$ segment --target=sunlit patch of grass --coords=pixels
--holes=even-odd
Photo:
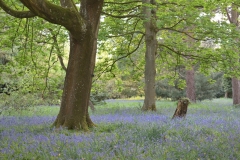
[[[8,109],[10,110],[3,111],[2,115],[9,116],[54,116],[58,114],[60,107],[58,106],[38,106],[34,107],[28,107],[27,109],[23,110],[14,110]]]

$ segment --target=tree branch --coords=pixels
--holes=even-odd
[[[125,4],[138,3],[143,1],[128,1],[130,2],[125,2],[121,3],[117,2],[103,2],[106,4],[111,4],[124,5]]]
[[[59,27],[58,32],[55,34],[54,34],[52,29],[50,27],[49,30],[53,36],[52,36],[54,43],[53,41],[53,45],[55,45],[55,47],[57,50],[57,56],[60,62],[61,66],[64,71],[67,71],[67,67],[65,65],[63,61],[63,59],[60,53],[61,53],[60,49],[58,45],[57,37],[60,31],[61,27]]]
[[[79,28],[81,28],[83,22],[84,21],[78,20],[83,18],[79,15],[79,13],[74,9],[76,8],[66,8],[53,4],[46,0],[30,0],[32,1],[26,0],[20,0],[28,9],[36,15],[52,23],[64,26],[65,27],[70,31],[72,31],[76,33],[78,32]],[[70,18],[71,16],[71,22],[70,20],[69,16]]]
[[[129,13],[133,12],[137,12],[135,11],[141,7],[141,5],[137,5],[131,8],[124,9],[119,7],[120,8],[115,10],[114,8],[114,12],[122,13],[131,12]],[[107,8],[106,11],[112,11],[112,9],[111,8]]]
[[[63,61],[63,59],[61,55],[59,54],[57,54],[59,60],[62,68],[64,71],[67,71],[67,69]]]
[[[203,40],[192,36],[186,32],[174,29],[170,28],[162,28],[158,30],[170,30],[176,32],[182,33],[195,40],[199,40],[197,41]]]
[[[110,65],[106,66],[106,68],[100,73],[99,73],[97,77],[93,82],[97,81],[101,76],[102,74],[108,71],[110,71],[111,72],[115,63],[120,60],[129,56],[132,54],[139,48],[142,41],[144,37],[144,36],[143,34],[136,48],[130,52],[129,52],[125,55],[114,60],[113,58],[113,61]],[[110,66],[110,70],[109,68]]]
[[[185,7],[186,5],[179,4],[174,2],[164,2],[159,4],[160,5],[172,5],[181,6]],[[205,7],[201,5],[197,5],[192,7],[199,9],[201,9]]]
[[[135,17],[141,17],[139,16],[140,14],[126,15],[120,15],[122,16],[118,15],[120,16],[116,15],[113,15],[102,11],[101,13],[108,16],[116,18],[122,18]]]
[[[4,0],[0,0],[0,7],[8,14],[14,17],[19,18],[31,18],[36,16],[36,14],[32,13],[34,12],[28,11],[17,11],[13,9],[12,9],[6,5],[3,1]]]
[[[231,24],[232,22],[232,20],[230,16],[227,8],[225,8],[228,19]]]
[[[170,27],[167,28],[170,29],[171,29],[175,27],[183,21],[187,19],[182,18],[184,19],[179,20],[177,23]]]
[[[141,31],[132,31],[134,32],[130,32],[117,35],[110,36],[106,36],[106,37],[111,38],[118,37],[122,37],[127,35],[140,34],[145,35],[145,33]]]
[[[209,57],[203,57],[196,55],[189,54],[189,55],[181,53],[181,51],[177,51],[174,49],[168,46],[163,44],[160,44],[158,45],[168,49],[169,50],[174,53],[180,56],[185,57],[189,59],[196,59],[208,61],[213,61],[213,60],[210,56],[209,54]]]

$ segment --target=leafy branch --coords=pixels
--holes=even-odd
[[[136,52],[139,48],[141,44],[144,37],[144,35],[142,35],[138,43],[136,48],[129,52],[127,54],[116,59],[112,59],[112,63],[107,65],[105,69],[101,71],[93,82],[97,81],[101,76],[102,75],[107,72],[109,72],[113,74],[115,76],[112,72],[113,67],[115,63],[122,59],[127,57]]]

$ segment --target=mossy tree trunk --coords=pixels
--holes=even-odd
[[[150,7],[144,6],[143,7],[144,22],[145,32],[145,41],[146,45],[145,58],[145,70],[144,74],[145,78],[145,87],[144,91],[145,95],[144,103],[142,109],[144,111],[152,110],[150,111],[156,111],[155,96],[156,96],[155,89],[155,83],[156,67],[155,63],[157,48],[157,43],[156,36],[157,32],[156,25],[156,11]],[[155,5],[155,1],[151,0],[143,0],[143,5],[148,4],[150,4]]]
[[[70,42],[70,52],[68,65],[65,80],[63,93],[60,111],[56,120],[54,124],[57,128],[61,126],[70,129],[79,129],[83,128],[84,130],[88,130],[88,127],[94,126],[93,125],[88,114],[88,107],[91,85],[92,79],[91,75],[93,74],[92,71],[91,66],[93,62],[91,62],[94,55],[93,50],[92,52],[94,38],[83,38],[83,41],[79,42],[73,39],[71,35]],[[85,52],[89,54],[85,54]]]
[[[86,131],[94,125],[89,116],[88,111],[88,106],[92,81],[92,77],[95,63],[98,29],[103,3],[104,0],[80,0],[80,10],[78,10],[75,3],[71,0],[60,0],[61,6],[56,5],[46,0],[19,0],[23,5],[29,9],[28,11],[20,11],[14,10],[6,5],[2,0],[0,0],[0,7],[7,13],[18,18],[23,18],[40,17],[51,23],[57,24],[65,27],[69,31],[70,39],[70,51],[68,65],[65,80],[60,111],[54,123],[54,127],[64,127],[70,129],[75,129],[77,130],[82,129]]]
[[[172,118],[173,119],[178,117],[179,118],[185,118],[187,113],[188,106],[190,102],[188,98],[182,98],[178,100],[177,107],[174,114]]]
[[[66,75],[64,89],[60,111],[56,120],[54,124],[57,128],[61,126],[70,129],[82,129],[86,131],[91,127],[95,126],[90,117],[88,111],[89,102],[90,98],[90,92],[92,84],[93,70],[94,70],[96,54],[98,29],[100,18],[100,14],[103,0],[97,1],[92,0],[92,2],[86,1],[81,1],[81,5],[80,14],[84,21],[84,28],[80,34],[72,33],[70,31],[70,52],[68,65]]]

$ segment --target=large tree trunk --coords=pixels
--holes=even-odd
[[[93,70],[94,70],[96,54],[97,42],[98,29],[100,18],[100,14],[103,0],[96,2],[92,1],[88,1],[91,5],[85,3],[81,3],[81,5],[84,9],[81,10],[81,16],[84,17],[86,25],[83,33],[79,35],[70,32],[70,51],[68,65],[65,79],[63,92],[61,106],[58,116],[53,125],[57,128],[60,127],[77,130],[82,129],[85,131],[88,131],[90,126],[91,127],[95,126],[91,120],[89,115],[88,108],[90,96],[90,92],[92,84]]]
[[[235,105],[240,104],[240,83],[238,79],[236,78],[232,78],[232,89],[233,103]]]
[[[187,99],[188,97],[190,101],[195,103],[196,101],[195,85],[194,72],[194,68],[191,69],[193,70],[186,70],[186,93]]]
[[[155,57],[157,49],[157,43],[156,36],[157,32],[155,28],[155,20],[156,14],[154,10],[148,7],[144,6],[143,13],[145,16],[144,22],[145,32],[145,41],[146,45],[145,60],[145,91],[144,89],[145,95],[144,103],[142,109],[142,110],[146,111],[149,110],[156,111],[155,96],[156,95],[155,90],[155,76],[156,74]],[[143,4],[155,4],[154,1],[150,0],[143,0]]]
[[[74,40],[71,35],[70,44],[70,52],[68,65],[65,80],[63,93],[61,106],[60,111],[56,120],[54,124],[57,128],[61,126],[70,129],[81,129],[88,130],[88,127],[95,125],[91,121],[88,112],[88,105],[91,87],[92,63],[91,61],[94,54],[92,50],[93,46],[93,42],[88,40],[88,42],[78,42]]]

